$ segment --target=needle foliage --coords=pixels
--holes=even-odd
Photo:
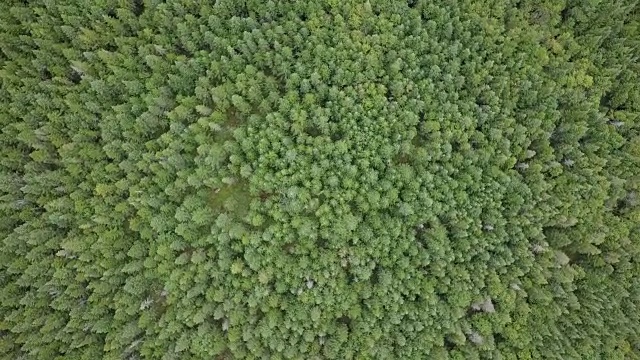
[[[640,11],[637,1],[429,0],[205,1],[183,0],[3,1],[0,11],[0,358],[14,359],[639,359],[640,355]]]

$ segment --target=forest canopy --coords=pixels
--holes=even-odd
[[[639,359],[640,355],[640,8],[636,0],[469,0],[163,1],[159,0],[33,1],[3,0],[0,11],[0,359]]]

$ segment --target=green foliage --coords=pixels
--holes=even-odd
[[[337,1],[141,1],[103,0],[64,5],[54,1],[4,1],[0,7],[0,288],[0,356],[9,359],[423,359],[634,359],[640,352],[640,66],[640,9],[635,1]]]

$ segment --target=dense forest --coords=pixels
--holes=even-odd
[[[640,6],[636,0],[314,0],[173,0],[1,1],[0,14],[0,359],[599,359],[640,359]]]

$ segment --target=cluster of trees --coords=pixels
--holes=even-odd
[[[635,1],[522,0],[402,1],[215,1],[101,0],[68,5],[46,0],[25,2],[12,0],[0,4],[0,239],[0,357],[16,359],[353,359],[418,359],[621,359],[640,357],[640,50],[640,8]]]

